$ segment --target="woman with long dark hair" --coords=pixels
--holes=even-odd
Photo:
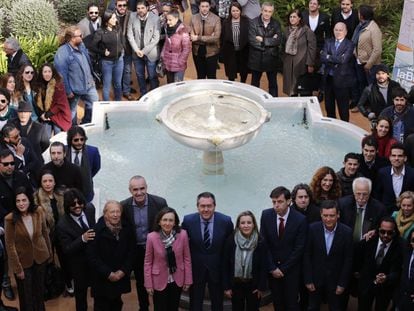
[[[10,95],[10,99],[9,106],[14,109],[17,110],[18,106],[18,99],[16,95],[16,83],[14,75],[10,73],[6,73],[6,74],[2,76],[1,83],[1,88],[5,88],[9,91]]]
[[[34,204],[33,196],[29,190],[24,187],[19,187],[15,193],[15,200],[16,204],[12,212],[5,217],[5,238],[10,270],[14,273],[17,285],[19,300],[20,310],[35,311],[41,311],[45,310],[44,299],[46,263],[51,259],[52,250],[47,227],[43,211]]]
[[[180,297],[182,290],[187,291],[192,283],[191,258],[189,247],[189,239],[186,231],[180,227],[178,215],[174,209],[168,207],[161,210],[157,215],[155,221],[154,231],[148,234],[147,239],[144,263],[144,285],[149,295],[153,295],[154,307],[154,311],[178,311]]]
[[[62,131],[67,131],[71,126],[72,122],[70,108],[62,78],[58,73],[52,64],[46,63],[40,67],[38,77],[36,103],[39,116],[39,121],[45,125],[49,137]]]
[[[111,87],[113,84],[114,92],[114,99],[119,102],[122,98],[122,85],[123,59],[123,37],[117,28],[117,17],[114,11],[106,10],[102,17],[102,27],[95,32],[91,45],[91,50],[101,56],[101,66],[103,77],[103,100],[108,101]]]
[[[36,100],[35,83],[37,80],[37,75],[32,65],[23,65],[17,73],[15,78],[16,82],[16,90],[18,101],[24,101],[30,104],[32,108],[32,113],[31,117],[33,121],[37,121],[40,115],[37,109]]]
[[[240,81],[245,83],[247,78],[248,72],[247,61],[249,54],[248,42],[249,20],[246,16],[242,16],[242,6],[237,2],[232,2],[230,8],[230,13],[227,19],[223,21],[221,36],[221,51],[226,75],[230,81],[234,81],[237,77],[237,73],[240,73]]]
[[[285,48],[283,62],[283,92],[289,96],[293,95],[297,95],[297,79],[306,73],[313,73],[316,55],[316,37],[310,28],[304,24],[301,11],[297,9],[294,9],[289,12],[288,19],[288,23],[284,33],[286,41],[285,42]]]
[[[377,121],[376,125],[372,132],[373,137],[377,140],[378,144],[378,155],[382,157],[388,158],[391,152],[391,146],[398,142],[393,136],[393,124],[390,118],[385,116],[380,116]]]

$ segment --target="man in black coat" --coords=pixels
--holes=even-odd
[[[399,298],[397,302],[398,310],[403,311],[410,311],[414,309],[414,230],[411,230],[408,236],[407,246],[404,250],[402,271],[400,285],[400,291]]]
[[[166,201],[164,198],[153,195],[147,193],[147,184],[145,178],[137,175],[132,177],[129,182],[129,190],[132,196],[122,201],[121,204],[123,208],[123,216],[124,218],[134,230],[135,236],[135,243],[136,247],[135,252],[136,257],[133,268],[136,281],[136,285],[139,303],[141,311],[149,311],[149,301],[147,292],[144,286],[144,275],[143,269],[147,234],[153,230],[155,218],[158,212],[163,208],[168,206]]]
[[[305,216],[307,220],[308,224],[319,221],[321,221],[319,208],[313,202],[312,192],[310,188],[307,184],[299,183],[301,184],[296,185],[292,191],[292,203],[291,207]]]
[[[332,200],[326,200],[321,203],[321,222],[317,222],[310,225],[308,233],[304,256],[304,281],[309,293],[309,305],[308,310],[316,311],[319,310],[323,300],[326,299],[330,310],[341,310],[344,303],[345,295],[345,290],[348,286],[352,269],[352,230],[347,226],[338,222],[339,216],[339,210],[336,202]]]
[[[75,188],[81,191],[85,195],[82,181],[82,177],[80,169],[78,166],[73,164],[66,160],[65,155],[66,157],[65,146],[60,142],[56,141],[51,144],[50,149],[50,153],[51,161],[44,165],[41,171],[50,170],[53,174],[55,178],[55,183],[57,188]]]
[[[64,205],[65,215],[61,217],[57,225],[56,230],[60,244],[65,255],[73,277],[74,283],[74,289],[76,305],[76,311],[87,311],[87,290],[90,285],[91,279],[90,269],[88,265],[86,251],[88,243],[94,240],[95,234],[94,230],[92,229],[95,224],[95,208],[91,205],[86,205],[86,200],[80,191],[76,189],[70,189],[64,193]]]
[[[347,37],[351,41],[353,34],[356,27],[359,23],[358,11],[355,9],[353,9],[353,0],[339,0],[340,7],[334,8],[331,15],[331,25],[333,28],[337,22],[342,22],[346,25],[347,29]]]
[[[252,79],[251,84],[256,87],[260,87],[260,79],[263,72],[266,72],[269,86],[269,93],[274,97],[278,97],[278,89],[276,77],[277,73],[277,63],[280,58],[279,53],[279,49],[282,39],[282,34],[279,22],[272,18],[274,11],[274,5],[268,2],[262,3],[261,15],[250,21],[249,30],[249,43],[250,47],[249,51],[248,66],[252,73]],[[265,22],[267,26],[265,27]]]
[[[9,122],[13,124],[20,132],[21,137],[27,138],[30,142],[39,160],[43,165],[43,159],[42,154],[49,146],[49,138],[47,134],[45,126],[37,121],[33,121],[31,117],[32,113],[32,108],[30,104],[24,101],[20,101],[18,105],[18,117],[10,120]]]
[[[397,225],[392,217],[387,217],[382,218],[378,227],[376,236],[368,241],[362,240],[355,255],[355,265],[354,272],[358,277],[359,281],[358,292],[358,310],[362,311],[371,310],[375,299],[375,311],[386,311],[390,302],[394,295],[398,285],[401,271],[403,251],[403,242],[398,233]]]
[[[17,39],[11,37],[6,39],[3,45],[3,49],[6,54],[7,58],[7,71],[15,76],[20,68],[24,65],[31,65],[31,63],[29,59],[25,53],[23,52]]]

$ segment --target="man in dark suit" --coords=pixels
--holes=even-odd
[[[101,157],[98,148],[90,145],[86,145],[87,138],[86,133],[83,127],[75,125],[70,128],[67,133],[67,146],[66,157],[67,161],[79,167],[82,175],[82,183],[84,190],[86,199],[88,202],[92,201],[94,195],[93,182],[93,178],[99,171],[101,167]]]
[[[411,230],[408,236],[408,245],[405,249],[403,257],[403,262],[401,278],[400,287],[400,293],[399,298],[397,304],[399,311],[410,311],[414,309],[414,230]]]
[[[307,229],[307,224],[305,216],[293,209],[289,207],[291,200],[291,195],[289,190],[282,186],[273,189],[270,196],[274,208],[264,210],[261,216],[261,221],[260,232],[269,251],[269,260],[270,264],[269,271],[269,286],[271,290],[274,308],[277,310],[299,310],[298,302],[299,284],[301,269],[301,262],[304,249]]]
[[[132,177],[129,182],[129,190],[132,196],[122,201],[121,204],[123,208],[123,216],[132,228],[134,228],[135,236],[135,242],[136,248],[135,252],[136,258],[133,267],[136,283],[140,311],[149,311],[149,301],[147,292],[144,286],[144,273],[143,269],[147,236],[149,232],[153,231],[154,222],[157,214],[161,209],[168,206],[166,200],[161,197],[153,195],[147,193],[147,184],[145,178],[137,175]]]
[[[193,280],[193,284],[190,289],[190,311],[199,311],[203,310],[203,304],[205,288],[207,284],[211,301],[211,310],[216,311],[223,310],[223,296],[224,292],[222,283],[223,251],[225,242],[229,236],[233,231],[233,224],[230,217],[215,211],[216,205],[215,196],[209,192],[203,192],[197,196],[197,206],[198,212],[185,216],[183,221],[182,226],[187,232],[190,240],[190,249],[192,261]]]
[[[334,27],[334,38],[330,38],[326,40],[323,50],[321,53],[321,61],[324,73],[324,79],[325,105],[328,117],[334,118],[336,117],[335,108],[335,100],[338,107],[340,119],[349,122],[349,106],[350,94],[354,76],[353,55],[354,44],[350,40],[346,38],[347,32],[346,25],[339,21]]]
[[[371,197],[372,183],[370,179],[364,177],[360,177],[355,179],[352,186],[353,190],[353,194],[340,198],[338,204],[340,211],[340,222],[351,228],[353,232],[354,242],[357,243],[366,236],[367,233],[371,238],[375,232],[375,230],[378,226],[380,219],[386,215],[386,211],[384,205],[379,201]]]
[[[358,170],[364,177],[369,178],[372,182],[374,189],[375,187],[375,182],[379,169],[389,165],[389,161],[385,158],[378,155],[378,141],[371,135],[370,135],[363,138],[361,144],[362,152],[359,156],[359,162],[360,164]]]
[[[388,214],[390,214],[394,211],[397,210],[396,201],[400,194],[406,191],[414,191],[414,169],[405,164],[407,160],[407,157],[405,151],[405,147],[400,143],[392,145],[389,159],[392,165],[380,169],[376,180],[375,197],[385,205]]]
[[[3,45],[3,49],[7,57],[7,71],[15,76],[20,68],[24,65],[31,65],[31,63],[29,59],[25,53],[23,52],[17,39],[11,37],[6,39]]]
[[[353,34],[356,27],[359,23],[358,13],[356,9],[353,9],[353,0],[339,0],[340,7],[334,8],[331,15],[331,26],[334,27],[336,23],[341,22],[345,24],[347,29],[347,33],[346,37],[351,41]]]
[[[330,310],[343,310],[344,293],[349,283],[352,269],[352,230],[347,226],[338,222],[339,216],[339,210],[336,202],[332,200],[326,200],[321,203],[321,217],[322,221],[311,224],[309,228],[307,242],[304,257],[304,278],[305,284],[309,292],[309,305],[308,310],[319,310],[324,298],[327,300]]]
[[[396,291],[401,271],[403,251],[403,244],[398,232],[397,225],[392,217],[383,217],[377,231],[377,235],[368,241],[362,240],[355,256],[356,267],[354,273],[359,277],[358,296],[358,310],[362,311],[371,310],[375,299],[375,311],[384,311],[388,310],[388,306]]]
[[[76,305],[76,311],[87,311],[87,290],[90,285],[91,277],[87,259],[86,250],[88,242],[93,240],[95,236],[94,230],[92,229],[95,224],[95,208],[91,205],[86,205],[86,201],[79,189],[68,189],[64,194],[64,205],[65,215],[61,217],[57,225],[57,234],[60,244],[65,255],[73,277],[74,283],[74,289]]]

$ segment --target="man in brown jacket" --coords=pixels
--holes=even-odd
[[[197,79],[216,79],[216,73],[219,50],[219,43],[221,32],[221,25],[220,18],[210,11],[210,0],[201,0],[199,7],[199,13],[192,17],[191,26],[191,36],[193,57],[197,73]]]

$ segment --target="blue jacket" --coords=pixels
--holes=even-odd
[[[86,94],[91,87],[94,86],[93,77],[91,71],[91,63],[87,49],[83,43],[79,47],[79,51],[86,57],[89,64],[89,68],[84,68],[83,64],[79,60],[79,59],[73,54],[77,52],[71,47],[69,43],[67,43],[61,46],[60,46],[55,55],[54,60],[54,64],[57,71],[62,75],[64,82],[66,93],[68,95],[72,93],[78,95],[82,95]]]

